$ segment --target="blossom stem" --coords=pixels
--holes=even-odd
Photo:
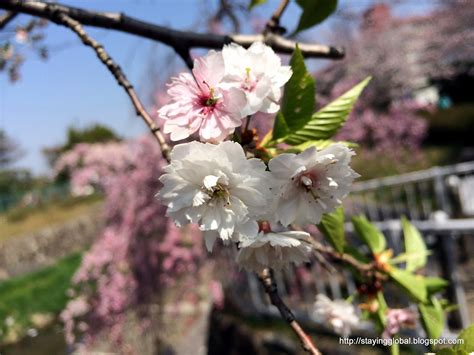
[[[295,317],[289,308],[284,302],[279,295],[276,283],[273,277],[273,269],[266,268],[258,275],[259,279],[263,286],[265,291],[268,295],[272,304],[277,308],[283,318],[290,326],[298,337],[304,350],[310,354],[315,355],[321,355],[321,352],[316,347],[308,334],[304,331],[296,320]]]
[[[244,128],[243,132],[247,132],[249,129],[250,122],[251,118],[251,116],[247,116],[247,118]]]
[[[328,246],[322,244],[317,241],[312,237],[310,237],[305,239],[311,246],[313,250],[322,254],[329,256],[334,259],[344,262],[350,265],[356,269],[363,274],[369,274],[374,272],[374,263],[363,263],[358,260],[351,255],[345,253],[341,253]]]
[[[87,34],[82,27],[81,23],[72,18],[62,11],[56,11],[52,19],[53,21],[70,29],[82,40],[83,44],[92,48],[96,53],[101,62],[106,66],[113,75],[120,86],[122,86],[129,97],[136,111],[136,114],[142,118],[156,139],[160,147],[160,149],[164,158],[169,161],[170,148],[159,128],[148,113],[144,107],[133,87],[124,74],[119,65],[116,64],[101,44]]]

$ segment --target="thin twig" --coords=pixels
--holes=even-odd
[[[0,30],[1,30],[17,16],[17,13],[8,11],[6,12],[0,16]]]
[[[284,320],[288,323],[300,340],[302,346],[305,351],[313,355],[321,355],[321,352],[316,347],[311,339],[301,327],[288,307],[284,302],[279,295],[276,283],[273,277],[273,270],[266,268],[258,275],[259,279],[263,286],[265,291],[268,295],[272,304],[277,308]]]
[[[58,24],[63,25],[69,28],[75,33],[76,33],[85,45],[90,47],[94,50],[101,61],[109,70],[113,74],[119,85],[123,87],[130,99],[136,111],[136,114],[142,118],[158,142],[163,157],[169,161],[169,156],[170,148],[159,128],[147,112],[137,95],[131,84],[122,71],[119,65],[116,64],[101,44],[89,36],[84,30],[80,23],[61,11],[57,11],[51,15],[51,20]]]
[[[281,0],[277,8],[266,25],[266,29],[271,32],[285,32],[283,27],[280,26],[280,19],[289,4],[289,0]]]
[[[250,122],[252,117],[250,114],[248,117],[247,115],[247,117],[244,128],[243,133],[247,132],[249,129]]]
[[[232,25],[234,32],[240,32],[240,23],[238,18],[231,3],[229,3],[229,0],[220,0],[219,3],[219,8],[215,15],[213,16],[211,21],[221,21],[227,16],[232,23]]]
[[[371,263],[363,263],[358,260],[351,255],[345,253],[341,253],[329,246],[327,246],[317,241],[312,237],[310,237],[305,239],[311,246],[313,250],[320,253],[330,257],[333,259],[341,261],[353,267],[363,274],[370,273],[374,271],[374,265]]]
[[[290,54],[295,50],[296,42],[287,39],[275,33],[252,35],[237,34],[231,35],[222,35],[207,33],[198,33],[176,30],[138,20],[121,13],[109,13],[99,12],[53,3],[47,3],[39,1],[3,0],[0,3],[0,8],[20,13],[24,13],[52,20],[53,13],[61,12],[84,25],[111,29],[158,41],[173,48],[185,61],[190,66],[190,60],[189,51],[193,48],[221,49],[224,45],[234,42],[246,47],[257,41],[262,41],[273,48],[277,53]],[[344,57],[344,49],[316,44],[299,43],[299,47],[305,57],[315,58],[340,59]]]

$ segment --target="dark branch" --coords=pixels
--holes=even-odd
[[[82,41],[85,45],[91,47],[96,53],[98,57],[114,76],[119,85],[123,87],[135,108],[137,114],[143,119],[158,142],[162,153],[163,157],[169,161],[169,156],[170,148],[166,142],[164,137],[159,128],[147,112],[141,102],[132,86],[121,69],[113,60],[105,50],[103,46],[86,33],[80,23],[66,14],[59,10],[57,10],[51,14],[51,20],[72,30]]]
[[[277,308],[280,313],[282,317],[291,327],[300,340],[302,346],[305,351],[313,355],[322,355],[319,351],[315,346],[310,337],[304,331],[296,320],[293,314],[286,304],[283,301],[279,295],[277,287],[273,277],[273,271],[270,269],[264,269],[258,276],[260,281],[269,297],[272,304]]]
[[[297,43],[284,38],[277,34],[271,33],[264,35],[220,35],[208,33],[198,33],[176,30],[138,20],[121,13],[108,13],[91,11],[54,3],[46,3],[39,1],[3,0],[0,3],[0,8],[20,13],[24,13],[52,20],[53,14],[59,11],[84,25],[111,29],[131,34],[161,42],[175,49],[182,56],[192,48],[201,48],[220,49],[226,44],[234,42],[246,47],[250,46],[254,41],[262,41],[273,48],[277,53],[292,54]],[[344,57],[343,49],[324,45],[299,43],[299,47],[304,55],[309,58],[318,58],[339,59]]]
[[[0,16],[0,30],[1,30],[17,16],[17,13],[6,11],[8,12],[6,12]]]
[[[281,1],[278,7],[272,15],[272,16],[266,25],[266,30],[273,33],[282,33],[286,32],[284,28],[280,26],[280,19],[289,4],[289,0],[281,0]]]

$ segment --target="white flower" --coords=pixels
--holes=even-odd
[[[225,76],[222,83],[222,87],[236,87],[241,89],[245,92],[247,100],[247,104],[241,112],[243,117],[257,112],[274,113],[279,110],[279,106],[278,102],[281,96],[281,87],[288,81],[292,74],[290,66],[282,66],[279,58],[270,47],[260,42],[255,42],[247,49],[235,44],[224,46],[222,53],[224,60],[225,72]]]
[[[26,333],[29,337],[36,337],[38,335],[38,331],[34,328],[29,328]]]
[[[265,267],[270,267],[277,270],[285,268],[291,263],[299,264],[309,261],[308,256],[311,249],[308,243],[303,240],[309,236],[308,232],[290,231],[287,232],[274,233],[272,232],[266,233],[260,232],[255,238],[242,238],[239,245],[240,249],[237,257],[237,261],[241,266],[250,271],[261,272]]]
[[[275,198],[273,209],[275,219],[285,226],[294,223],[301,225],[319,223],[323,214],[331,212],[342,203],[342,199],[349,193],[352,182],[359,175],[350,168],[349,164],[353,151],[342,144],[337,143],[319,151],[312,147],[297,155],[293,154],[282,154],[270,160],[269,168],[277,184],[274,188]]]
[[[355,309],[353,305],[343,300],[337,300],[333,301],[323,294],[318,294],[313,309],[313,316],[316,321],[322,322],[330,326],[338,334],[344,337],[348,337],[351,333],[351,329],[359,323],[359,319],[355,312]]]
[[[265,212],[271,195],[267,182],[271,179],[271,175],[265,171],[265,164],[259,159],[247,159],[241,146],[233,142],[227,141],[216,145],[207,143],[193,142],[178,145],[174,147],[171,153],[171,164],[164,168],[166,173],[159,180],[164,184],[158,195],[162,202],[168,207],[167,215],[173,219],[178,227],[190,223],[198,223],[200,230],[205,231],[206,245],[210,251],[215,240],[219,236],[224,242],[241,236],[255,236],[258,232],[258,225],[256,219]]]
[[[6,326],[9,327],[13,326],[15,323],[15,318],[11,317],[13,316],[9,316],[5,318],[5,322],[4,320]]]

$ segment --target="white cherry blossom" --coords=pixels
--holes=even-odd
[[[276,113],[279,109],[279,102],[283,85],[288,81],[292,74],[292,69],[288,66],[282,66],[280,58],[270,47],[260,42],[255,42],[247,49],[235,44],[224,46],[222,53],[224,59],[225,75],[222,81],[222,87],[229,87],[239,88],[245,92],[247,103],[241,113],[243,117],[257,112],[272,113]]]
[[[351,333],[351,329],[355,327],[360,322],[359,317],[355,314],[355,309],[353,305],[343,300],[337,300],[333,301],[323,294],[318,294],[313,309],[313,316],[315,320],[328,325],[338,334],[344,337],[348,337]]]
[[[308,262],[309,253],[311,249],[309,245],[304,239],[310,237],[308,233],[297,231],[288,231],[277,233],[271,232],[267,233],[261,232],[254,238],[242,238],[239,245],[240,249],[237,258],[238,264],[247,270],[252,271],[259,272],[268,267],[278,270],[288,267],[290,263],[300,264],[304,262]]]
[[[284,227],[294,223],[298,225],[315,224],[319,223],[323,214],[331,212],[342,203],[342,199],[349,193],[353,180],[359,176],[349,165],[353,151],[342,144],[337,143],[319,151],[314,146],[299,154],[282,154],[270,160],[269,168],[277,185],[273,189],[275,196],[273,211],[275,220],[281,222]]]
[[[266,211],[271,192],[267,184],[271,177],[262,161],[258,159],[247,159],[241,146],[233,142],[227,141],[216,145],[207,143],[193,142],[178,145],[174,147],[171,153],[171,164],[164,168],[165,174],[161,176],[160,181],[164,184],[158,195],[162,203],[167,206],[167,215],[173,219],[178,227],[191,223],[198,223],[200,230],[205,231],[206,245],[210,251],[215,240],[219,236],[223,241],[236,240],[238,236],[255,236],[258,232],[258,225],[256,221],[260,215]]]

